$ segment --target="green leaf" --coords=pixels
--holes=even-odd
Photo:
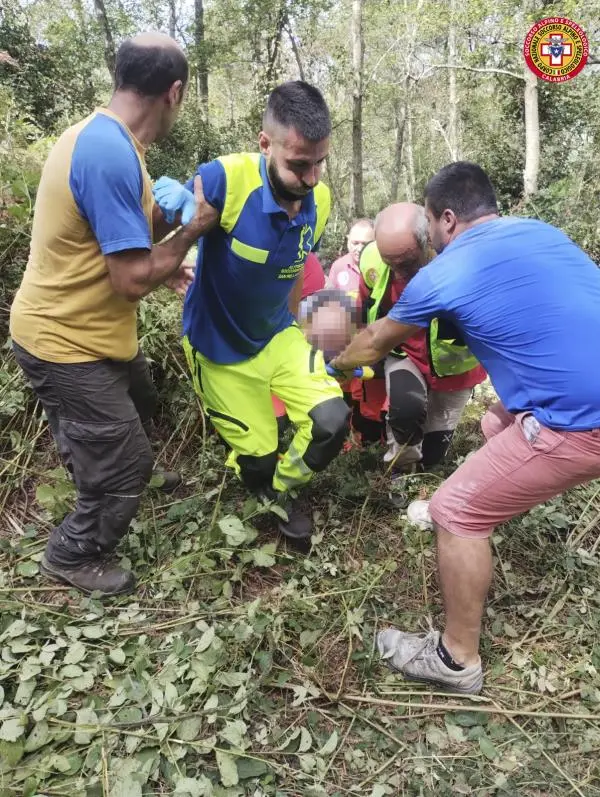
[[[441,750],[447,748],[449,741],[447,733],[434,725],[429,725],[426,731],[426,737],[428,744]]]
[[[231,755],[222,751],[216,751],[216,759],[222,784],[226,787],[234,786],[238,784],[239,780],[239,776],[235,758]]]
[[[82,632],[84,637],[91,640],[96,640],[101,638],[106,635],[106,630],[103,626],[97,625],[91,625],[83,628]]]
[[[219,527],[223,533],[228,543],[233,547],[238,546],[249,540],[253,539],[256,534],[250,530],[246,529],[242,521],[236,517],[231,515],[223,518],[219,521]]]
[[[239,780],[245,780],[253,778],[257,778],[269,772],[269,766],[265,761],[252,758],[238,758],[236,762],[238,771]]]
[[[48,768],[64,774],[70,771],[71,767],[71,763],[68,757],[64,755],[55,754],[50,757]]]
[[[70,646],[65,654],[64,661],[65,665],[73,664],[77,664],[85,659],[87,652],[85,645],[81,642],[77,641]]]
[[[242,672],[219,672],[215,677],[215,682],[230,687],[237,687],[245,684],[247,680],[247,675]]]
[[[173,793],[175,797],[203,797],[206,795],[212,795],[213,791],[210,782],[206,783],[207,779],[202,775],[202,780],[198,780],[191,778],[183,777],[178,780]],[[210,790],[211,791],[207,791],[207,785]]]
[[[328,757],[334,752],[337,747],[338,743],[338,733],[335,729],[323,746],[319,751],[319,755],[322,757]]]
[[[503,625],[504,634],[510,638],[516,638],[520,635],[515,628],[510,624],[505,622]]]
[[[70,684],[76,691],[86,692],[92,688],[94,683],[94,676],[90,670],[84,672],[81,676],[72,680]]]
[[[89,745],[93,737],[98,731],[94,728],[89,729],[82,726],[98,726],[98,718],[96,712],[90,708],[85,708],[76,711],[76,722],[77,728],[74,734],[73,739],[74,743],[80,745]]]
[[[220,731],[219,736],[233,747],[244,749],[244,738],[247,732],[247,725],[241,720],[235,720],[233,721],[227,721],[224,729]]]
[[[390,792],[386,786],[382,784],[375,784],[372,789],[371,794],[370,792],[370,797],[383,797],[390,793]]]
[[[297,752],[300,753],[304,753],[311,749],[312,743],[312,738],[310,733],[306,727],[301,727],[300,739]]]
[[[479,746],[481,751],[486,758],[492,761],[499,757],[498,751],[494,745],[488,737],[483,734],[479,739]]]
[[[286,522],[288,522],[289,518],[287,513],[277,502],[272,502],[269,506],[269,510],[274,514]]]
[[[323,634],[323,630],[305,630],[301,632],[299,640],[301,648],[303,649],[314,644]]]
[[[452,723],[446,723],[446,729],[449,737],[452,741],[461,743],[466,740],[466,735],[461,727]]]
[[[202,717],[189,717],[178,724],[177,737],[183,741],[192,741],[197,739],[199,735],[203,720]]]
[[[8,772],[17,766],[24,754],[24,743],[20,740],[15,742],[0,741],[0,772]]]
[[[4,721],[0,727],[0,740],[10,742],[14,742],[25,733],[25,727],[20,718],[11,718]]]
[[[196,648],[197,652],[203,652],[208,649],[211,645],[215,637],[215,630],[213,626],[211,626],[204,632],[198,641]]]
[[[25,743],[25,753],[33,752],[39,749],[48,743],[51,739],[48,723],[44,721],[40,721],[34,726]]]
[[[110,793],[110,797],[142,797],[142,785],[132,777],[129,776],[124,778],[115,778],[111,786]]]
[[[19,563],[15,569],[18,575],[25,577],[33,577],[39,573],[39,567],[37,563],[31,560],[27,560]]]
[[[117,648],[110,651],[108,655],[110,660],[116,664],[121,665],[125,663],[126,659],[126,655],[122,648]]]
[[[258,549],[253,551],[253,560],[255,565],[259,567],[272,567],[277,562],[274,554],[276,550],[276,543],[268,543]]]
[[[70,664],[61,668],[59,672],[59,677],[68,679],[77,678],[83,675],[84,671],[81,667],[75,664]]]

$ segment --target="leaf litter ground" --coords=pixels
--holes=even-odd
[[[198,411],[189,409],[162,449],[163,462],[183,464],[187,492],[168,500],[151,490],[121,552],[138,575],[140,583],[135,595],[103,603],[39,578],[38,565],[52,520],[68,509],[73,495],[43,427],[28,417],[28,434],[37,446],[20,449],[28,475],[4,502],[0,548],[0,795],[95,797],[274,795],[600,795],[600,684],[598,519],[600,508],[598,484],[579,489],[500,529],[494,538],[495,578],[487,611],[483,648],[487,677],[483,696],[473,699],[451,696],[403,681],[380,664],[373,644],[377,630],[392,623],[413,631],[441,622],[432,535],[416,530],[386,504],[385,480],[375,451],[350,451],[313,482],[309,497],[317,528],[313,551],[307,558],[290,551],[272,534],[275,518],[249,499],[223,467],[224,452],[213,436],[205,434]],[[476,420],[482,403],[474,401],[454,445],[455,462],[479,444]],[[414,480],[414,497],[431,493],[442,474]]]

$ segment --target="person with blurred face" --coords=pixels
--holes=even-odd
[[[406,475],[432,469],[443,462],[452,440],[453,434],[474,387],[486,378],[485,372],[465,346],[457,329],[444,320],[436,319],[432,324],[389,353],[382,362],[382,376],[354,389],[353,394],[358,405],[353,414],[353,425],[365,442],[375,442],[383,436],[388,445],[383,459],[391,465],[390,499],[399,509],[407,504]],[[375,240],[364,249],[361,259],[360,303],[364,322],[372,322],[386,315],[400,297],[409,282],[434,254],[429,246],[426,215],[423,206],[404,202],[390,205],[379,213],[375,221]]]
[[[373,223],[368,219],[359,219],[353,223],[347,238],[348,253],[334,261],[330,269],[327,280],[327,287],[334,289],[342,290],[352,298],[357,300],[359,291],[360,277],[359,261],[362,251],[374,238],[374,232]]]
[[[439,578],[445,613],[445,628],[421,634],[395,629],[380,630],[377,640],[379,652],[392,668],[411,678],[464,693],[478,693],[483,687],[483,671],[479,648],[485,604],[494,569],[490,540],[495,527],[575,486],[600,477],[600,370],[589,366],[597,361],[597,342],[600,335],[600,270],[587,254],[557,228],[532,218],[500,217],[494,189],[485,171],[475,163],[455,162],[443,168],[429,180],[424,193],[430,239],[439,256],[418,271],[388,314],[362,331],[332,364],[343,373],[357,365],[377,360],[440,317],[451,321],[487,371],[500,400],[481,418],[485,442],[435,492],[428,507],[410,505],[408,515],[432,524],[436,535]]]
[[[281,84],[269,96],[258,141],[260,152],[226,155],[198,167],[205,198],[216,214],[215,226],[199,243],[196,275],[184,307],[184,347],[196,389],[208,417],[232,451],[229,460],[246,486],[264,500],[277,502],[285,509],[287,520],[279,519],[279,531],[303,549],[310,541],[312,521],[292,492],[306,484],[315,472],[324,469],[340,450],[346,436],[348,411],[337,381],[328,376],[322,353],[312,349],[296,322],[303,287],[305,262],[318,245],[330,211],[329,189],[320,181],[331,132],[330,114],[320,91],[301,80]],[[296,432],[287,451],[278,457],[278,429],[270,394],[280,397]],[[163,199],[165,208],[184,207],[189,200],[185,189],[172,180],[172,196]]]
[[[77,486],[76,508],[51,533],[40,567],[41,573],[74,586],[85,593],[123,594],[135,587],[135,576],[111,558],[137,512],[142,492],[152,474],[153,457],[147,433],[158,397],[137,338],[137,304],[141,298],[163,283],[183,292],[191,279],[191,270],[182,264],[188,250],[206,227],[201,203],[188,221],[167,243],[155,245],[170,229],[153,199],[152,185],[145,166],[145,151],[152,143],[168,134],[180,109],[188,78],[188,63],[177,42],[162,34],[146,33],[124,41],[116,55],[115,89],[107,108],[100,108],[81,122],[65,130],[51,150],[43,170],[37,196],[28,264],[12,307],[10,327],[15,356],[39,398],[62,457]],[[169,492],[181,482],[178,474],[161,472],[162,487]]]

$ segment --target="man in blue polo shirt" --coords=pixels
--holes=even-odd
[[[440,255],[413,278],[390,313],[364,330],[333,363],[343,372],[358,364],[375,361],[438,316],[454,322],[468,346],[488,372],[500,399],[481,420],[487,443],[464,462],[433,496],[428,508],[437,536],[438,569],[447,622],[443,633],[432,629],[426,636],[387,628],[378,635],[378,649],[391,666],[411,678],[432,682],[465,693],[479,693],[484,679],[478,651],[483,611],[492,575],[491,537],[494,527],[578,484],[600,477],[600,370],[589,366],[597,361],[597,342],[600,336],[600,271],[594,262],[561,231],[534,219],[499,218],[494,190],[485,172],[476,164],[461,162],[444,167],[426,186],[426,208],[432,245]]]
[[[185,303],[183,322],[184,346],[195,388],[211,421],[233,451],[229,461],[250,489],[283,505],[289,519],[278,524],[284,536],[302,542],[310,538],[312,523],[288,492],[307,483],[315,471],[323,470],[339,451],[345,438],[348,410],[337,382],[327,375],[322,354],[310,347],[295,319],[301,294],[305,258],[317,247],[330,212],[329,189],[318,180],[328,151],[331,126],[328,108],[318,89],[302,81],[291,81],[276,88],[269,97],[259,138],[260,154],[246,153],[223,156],[198,168],[206,201],[215,209],[215,226],[199,243],[196,276]],[[278,459],[278,429],[271,402],[271,393],[281,398],[297,431],[287,452]],[[163,177],[154,193],[167,215],[190,204],[191,194]]]

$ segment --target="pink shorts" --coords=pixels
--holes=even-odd
[[[482,429],[487,441],[483,447],[470,456],[442,485],[433,496],[429,508],[432,519],[445,530],[462,537],[489,537],[494,527],[576,485],[600,477],[600,430],[573,432],[552,430],[539,424],[531,414],[512,415],[499,403],[491,407],[482,420]]]

